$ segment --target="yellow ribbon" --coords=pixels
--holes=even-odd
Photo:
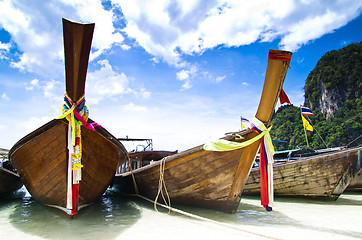
[[[75,163],[72,168],[72,170],[75,170],[80,169],[84,166],[83,165],[79,163]]]
[[[262,133],[259,134],[253,138],[243,142],[235,142],[222,139],[219,139],[215,141],[211,141],[207,143],[204,144],[203,149],[209,151],[227,151],[234,150],[246,147],[259,140],[264,136],[266,137],[266,144],[268,144],[270,148],[272,156],[273,154],[274,156],[274,150],[269,132],[271,128],[272,127],[266,128],[263,123],[258,120],[258,119],[254,118],[252,122],[256,125],[263,130]]]
[[[82,100],[84,98],[84,94],[75,104],[74,101],[72,107],[68,110],[63,112],[63,114],[56,119],[60,119],[65,118],[70,114],[71,114],[70,121],[68,120],[70,123],[72,128],[72,138],[71,140],[72,146],[75,146],[75,129],[76,123],[74,115],[74,111],[77,105],[78,101]],[[65,92],[65,95],[68,99],[72,99],[68,96],[67,92]]]

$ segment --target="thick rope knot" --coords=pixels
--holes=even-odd
[[[69,97],[67,93],[65,93],[64,98],[64,102],[62,111],[63,113],[58,119],[66,118],[69,122],[74,130],[76,125],[82,125],[86,128],[90,130],[95,131],[95,127],[100,127],[102,126],[95,122],[91,123],[87,123],[88,119],[89,111],[87,107],[85,105],[85,99],[84,95],[81,97],[75,102]],[[75,146],[75,131],[72,131],[72,145]]]

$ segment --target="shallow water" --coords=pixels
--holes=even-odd
[[[199,220],[166,210],[158,207],[159,212],[154,211],[153,204],[139,198],[128,198],[122,197],[115,191],[110,188],[96,203],[82,210],[75,218],[71,220],[58,210],[44,206],[34,201],[23,187],[13,195],[0,197],[0,239],[123,239],[224,239],[228,238],[241,239],[362,239],[362,192],[348,192],[344,194],[336,201],[329,201],[288,198],[276,198],[272,212],[267,212],[260,205],[260,200],[256,197],[243,197],[237,212],[233,215],[211,210],[179,206],[172,206],[178,209],[212,220],[213,222]]]

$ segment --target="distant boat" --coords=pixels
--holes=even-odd
[[[13,192],[19,189],[23,186],[23,184],[19,176],[16,171],[11,165],[7,158],[8,152],[8,150],[0,148],[0,153],[1,158],[0,173],[0,196]]]
[[[362,153],[362,146],[353,148],[347,149],[333,148],[335,149],[326,149],[317,151],[305,155],[277,160],[273,165],[274,178],[274,192],[275,196],[301,197],[307,198],[337,199],[344,191],[355,177],[361,168],[362,161],[361,157]],[[259,167],[255,167],[251,171],[243,190],[243,195],[260,195],[260,172]]]
[[[253,163],[260,144],[260,139],[246,147],[229,151],[205,151],[203,145],[166,157],[159,161],[155,161],[146,166],[126,172],[116,174],[116,182],[122,186],[128,186],[124,191],[130,193],[138,192],[142,196],[152,199],[163,199],[159,197],[159,192],[164,190],[164,194],[168,193],[171,203],[189,205],[220,210],[234,214],[240,202],[241,192]],[[279,95],[281,91],[291,56],[290,52],[274,50],[270,50],[269,53],[268,63],[263,91],[256,117],[268,127]],[[259,135],[250,130],[243,130],[243,131],[230,134],[225,137],[226,140],[244,142]],[[160,178],[163,187],[159,188]]]
[[[61,209],[71,217],[78,213],[78,210],[92,203],[104,193],[114,176],[119,163],[127,160],[127,154],[125,148],[119,141],[103,128],[94,124],[90,119],[86,122],[88,114],[84,102],[84,90],[89,56],[94,28],[94,24],[78,23],[63,19],[64,44],[66,79],[66,92],[64,110],[64,116],[69,113],[68,120],[63,118],[53,120],[24,137],[13,146],[9,153],[10,162],[16,167],[25,186],[34,199],[42,204]],[[70,124],[70,120],[77,125]]]
[[[136,148],[128,152],[128,154],[130,161],[122,163],[119,167],[117,173],[125,172],[131,169],[137,169],[144,166],[148,165],[153,162],[161,160],[162,158],[176,154],[179,151],[155,150],[153,148],[153,143],[152,139],[140,138],[130,138],[117,138],[121,142],[144,142],[144,145],[140,144],[136,145]],[[133,166],[128,166],[130,162]]]

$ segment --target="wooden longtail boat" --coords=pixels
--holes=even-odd
[[[7,158],[8,152],[8,150],[0,148],[0,153],[1,160],[0,171],[0,195],[2,195],[10,193],[15,191],[19,189],[23,186],[23,184],[19,176],[16,171],[11,165]]]
[[[94,124],[90,119],[86,122],[88,114],[84,102],[84,90],[89,56],[94,28],[94,24],[88,24],[78,23],[63,19],[64,44],[66,79],[66,93],[64,109],[64,116],[69,113],[67,120],[63,118],[53,120],[19,140],[12,148],[9,153],[9,159],[16,168],[25,186],[34,199],[40,203],[61,209],[71,217],[77,213],[79,209],[90,204],[103,194],[112,180],[120,161],[127,161],[127,154],[125,149],[119,141],[103,128]],[[74,127],[70,122],[75,123]]]
[[[362,146],[349,149],[343,149],[336,151],[328,151],[325,153],[317,153],[314,155],[300,158],[295,160],[277,161],[273,164],[274,180],[274,194],[277,196],[304,197],[309,198],[314,198],[337,199],[348,186],[355,177],[361,168],[362,160]],[[243,195],[256,195],[260,194],[260,169],[257,167],[252,169],[243,191]]]
[[[156,199],[158,195],[160,174],[160,167],[162,167],[162,175],[172,204],[175,203],[215,209],[231,213],[235,213],[240,201],[242,189],[246,181],[260,145],[260,139],[247,147],[235,150],[222,152],[218,151],[208,151],[204,150],[203,145],[166,157],[161,160],[126,173],[116,174],[116,184],[130,187],[124,191],[131,193],[137,188],[139,194],[147,198]],[[255,117],[268,126],[272,117],[277,100],[283,84],[292,54],[289,52],[274,50],[270,50],[264,86],[259,106]],[[257,134],[250,130],[246,130],[233,135],[226,136],[225,139],[232,141],[245,141],[254,138]],[[244,136],[243,140],[237,140],[239,135]]]
[[[117,138],[121,142],[141,142],[146,144],[139,144],[132,150],[128,152],[129,159],[130,161],[121,164],[116,172],[119,173],[129,171],[129,169],[136,169],[148,165],[153,162],[161,160],[162,158],[176,154],[179,151],[153,150],[153,143],[152,139],[140,138],[128,138],[128,135],[127,138]],[[131,168],[128,164],[132,164]]]

